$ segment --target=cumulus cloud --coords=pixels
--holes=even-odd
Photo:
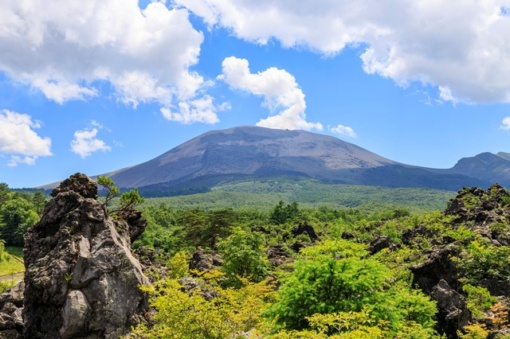
[[[261,120],[257,124],[258,126],[283,129],[306,129],[304,130],[316,129],[321,130],[323,126],[319,123],[313,123],[306,120],[305,110],[306,108],[305,95],[299,87],[295,79],[291,74],[284,70],[271,67],[264,71],[255,74],[250,72],[248,60],[234,57],[229,57],[224,59],[222,66],[223,72],[218,78],[226,83],[232,88],[242,90],[264,98],[263,105],[272,111],[274,115]]]
[[[223,104],[217,107],[213,102],[213,97],[206,95],[200,98],[186,102],[180,102],[176,111],[170,109],[165,107],[161,108],[161,112],[166,119],[173,121],[177,121],[185,124],[189,124],[195,122],[200,122],[209,124],[213,124],[219,122],[216,112],[222,110],[228,109],[228,107]]]
[[[100,95],[98,84],[106,82],[112,85],[117,101],[136,107],[142,103],[156,102],[162,107],[172,108],[202,100],[202,88],[207,84],[203,77],[190,69],[198,62],[203,35],[190,24],[188,10],[181,8],[166,7],[164,2],[151,1],[145,8],[140,8],[137,0],[56,0],[49,2],[26,0],[2,0],[0,7],[0,71],[15,81],[26,84],[40,91],[49,99],[61,104],[69,100],[83,100]],[[210,110],[203,112],[196,110],[198,121],[204,120],[200,114],[211,115]]]
[[[506,117],[502,120],[501,124],[500,129],[505,130],[510,130],[510,117]]]
[[[438,96],[443,101],[478,103],[485,102],[510,102],[510,30],[509,0],[464,1],[460,0],[413,1],[403,0],[388,0],[328,1],[302,0],[297,7],[292,1],[174,0],[178,4],[201,16],[208,25],[224,27],[240,38],[263,45],[273,39],[278,41],[285,47],[303,47],[331,57],[351,45],[362,49],[361,58],[365,72],[388,78],[403,86],[415,81],[434,86],[438,89]]]
[[[34,130],[41,127],[39,122],[33,120],[29,115],[5,110],[0,110],[0,153],[12,154],[8,165],[13,167],[19,164],[24,164],[33,165],[38,157],[51,156],[51,140],[47,137],[41,137]]]
[[[356,133],[355,132],[351,127],[339,124],[336,126],[328,126],[329,131],[332,131],[330,132],[340,135],[344,135],[353,138],[357,137]]]
[[[71,142],[71,148],[72,152],[78,155],[82,158],[85,158],[91,155],[92,153],[100,151],[110,151],[111,147],[107,145],[104,141],[97,138],[98,130],[104,127],[96,121],[92,121],[91,124],[94,128],[87,128],[79,130],[74,133],[74,138]]]

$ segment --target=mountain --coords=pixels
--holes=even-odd
[[[198,179],[203,180],[224,177],[291,175],[306,176],[326,180],[341,181],[343,171],[364,168],[373,168],[397,163],[354,145],[332,137],[308,132],[272,129],[250,126],[208,132],[186,142],[164,154],[143,164],[119,171],[110,177],[121,187],[141,187],[165,183],[172,185]]]
[[[141,164],[107,174],[122,188],[138,187],[142,191],[152,191],[164,194],[191,193],[207,189],[219,183],[246,178],[263,178],[280,176],[305,177],[333,183],[373,185],[389,187],[419,187],[457,190],[465,186],[489,186],[493,177],[480,175],[484,170],[476,171],[477,165],[461,165],[448,170],[429,169],[399,163],[376,154],[355,145],[333,137],[304,131],[271,129],[252,126],[245,126],[221,130],[211,131],[192,139],[153,159]],[[497,156],[502,161],[509,161]],[[503,166],[500,172],[504,172]]]
[[[462,174],[482,180],[492,182],[492,183],[497,182],[505,186],[510,185],[510,154],[501,152],[496,154],[485,152],[472,157],[463,158],[459,160],[455,166],[448,171],[449,173],[458,174]]]

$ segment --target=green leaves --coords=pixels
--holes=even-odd
[[[1,225],[0,232],[2,237],[9,246],[23,246],[23,235],[25,231],[39,221],[39,216],[31,200],[27,200],[20,196],[16,196],[6,201],[0,205],[0,215]]]
[[[120,192],[119,188],[117,187],[111,178],[104,176],[99,176],[98,175],[97,180],[98,185],[103,186],[104,189],[106,193],[105,194],[105,200],[104,205],[108,206],[112,199],[116,197]]]
[[[414,290],[404,281],[391,281],[396,278],[391,271],[374,257],[367,257],[367,253],[361,246],[341,239],[340,241],[328,241],[304,250],[303,259],[296,261],[293,272],[285,279],[279,290],[277,302],[268,309],[267,315],[286,329],[302,330],[311,326],[318,327],[322,333],[330,334],[339,332],[346,333],[353,331],[368,331],[372,333],[385,333],[384,337],[391,337],[410,328],[427,334],[430,338],[433,333],[433,316],[436,311],[435,304],[420,291]],[[364,315],[366,321],[347,326],[350,315]],[[324,323],[314,323],[310,320],[320,316],[323,322],[325,315],[335,316]],[[424,334],[418,338],[427,338]]]
[[[138,189],[134,189],[124,193],[120,196],[120,210],[125,210],[125,211],[134,209],[137,206],[143,203],[144,202],[144,198],[139,195]]]
[[[247,232],[237,226],[233,229],[232,234],[223,241],[219,243],[219,248],[224,260],[222,268],[230,282],[235,286],[239,286],[240,282],[238,277],[247,278],[252,281],[259,282],[263,280],[268,273],[268,261],[263,246],[263,239],[258,233]]]

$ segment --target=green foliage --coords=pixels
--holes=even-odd
[[[458,265],[464,273],[466,282],[475,285],[482,279],[486,278],[502,280],[506,280],[510,278],[510,247],[504,246],[493,246],[487,239],[477,235],[476,238],[463,250],[459,259],[458,260]]]
[[[213,247],[217,244],[218,240],[227,237],[230,233],[231,228],[237,218],[236,213],[231,209],[223,209],[208,211],[197,209],[182,211],[177,218],[179,224],[183,226],[182,229],[184,239],[189,243],[195,245]]]
[[[307,329],[311,326],[310,317],[317,314],[348,314],[352,312],[368,312],[369,317],[381,331],[389,331],[394,334],[410,328],[419,328],[421,332],[433,335],[433,316],[436,311],[435,304],[420,292],[412,289],[404,282],[399,282],[398,287],[390,288],[389,284],[392,274],[390,269],[372,257],[365,257],[367,252],[359,248],[360,244],[353,244],[347,241],[330,242],[304,249],[304,259],[296,261],[293,272],[284,279],[278,293],[277,302],[268,309],[267,315],[285,328],[297,330]],[[329,325],[328,333],[338,331],[338,326]]]
[[[32,197],[32,202],[36,211],[39,216],[41,216],[45,206],[46,202],[46,196],[40,191],[35,191]]]
[[[219,243],[219,249],[224,261],[222,267],[227,277],[234,286],[239,286],[241,282],[238,277],[246,278],[254,282],[260,282],[267,276],[269,264],[264,251],[262,238],[258,233],[247,232],[237,226],[233,230],[231,235]]]
[[[280,201],[276,207],[273,210],[270,215],[270,221],[277,225],[285,224],[288,221],[294,221],[298,218],[300,213],[297,201],[286,205],[283,201]]]
[[[124,211],[136,209],[134,208],[144,202],[144,198],[139,195],[138,189],[134,189],[129,191],[122,194],[121,195],[119,199],[120,203],[120,210],[126,210]]]
[[[189,275],[189,267],[188,263],[189,255],[186,251],[179,251],[171,257],[167,263],[167,267],[169,268],[169,277],[173,279],[178,279]]]
[[[491,231],[492,235],[496,237],[508,233],[506,232],[510,231],[510,225],[506,224],[507,223],[496,222],[489,225],[489,230]]]
[[[105,199],[104,203],[107,207],[110,204],[111,200],[120,194],[120,189],[116,186],[114,182],[110,177],[103,176],[99,176],[98,175],[97,180],[98,185],[102,186],[105,191]]]
[[[15,280],[8,280],[6,281],[0,281],[0,294],[5,292],[15,286],[18,282]]]
[[[23,272],[25,269],[23,261],[23,257],[22,248],[18,247],[4,247],[1,255],[2,259],[0,262],[0,276],[5,275],[11,275]]]
[[[10,198],[11,194],[11,193],[7,184],[5,183],[0,183],[0,205]]]
[[[368,186],[333,184],[323,183],[313,179],[292,179],[280,178],[276,179],[269,179],[247,180],[222,184],[213,187],[211,192],[174,197],[156,198],[146,199],[146,205],[158,205],[163,202],[179,209],[190,209],[199,206],[203,209],[221,209],[226,208],[243,209],[270,210],[282,200],[286,203],[297,202],[301,208],[314,209],[323,206],[335,209],[345,209],[354,208],[367,212],[379,211],[389,209],[398,209],[403,208],[415,213],[444,209],[446,202],[455,196],[455,192],[429,189],[409,188],[391,188]]]
[[[482,318],[484,316],[484,312],[490,309],[498,300],[496,297],[492,296],[486,288],[485,288],[467,284],[463,286],[463,290],[467,295],[467,306],[471,311],[474,317],[478,318]]]
[[[309,326],[306,318],[317,313],[323,314],[337,312],[361,311],[363,306],[374,302],[379,299],[383,284],[387,282],[390,277],[389,271],[383,266],[372,260],[363,260],[356,258],[349,258],[338,260],[331,258],[324,257],[313,260],[304,260],[296,262],[294,273],[284,283],[279,291],[279,300],[271,309],[268,314],[286,327],[293,329],[301,329]]]
[[[247,283],[238,289],[224,288],[219,287],[217,281],[221,276],[212,272],[202,278],[207,281],[207,285],[203,287],[209,291],[214,291],[217,296],[213,300],[209,301],[204,298],[200,289],[189,291],[183,291],[181,285],[174,279],[168,279],[156,282],[154,285],[142,287],[144,291],[148,292],[151,298],[149,303],[158,311],[153,318],[154,326],[149,328],[143,325],[138,326],[131,335],[140,338],[169,338],[192,339],[200,338],[209,339],[236,338],[243,332],[255,332],[261,320],[261,313],[267,300],[272,293],[272,286],[265,281],[256,284]]]
[[[39,220],[39,216],[31,200],[27,200],[25,197],[17,196],[8,200],[4,201],[0,208],[0,230],[1,238],[5,240],[7,245],[14,246],[23,246],[23,235],[25,231]]]
[[[147,221],[147,226],[142,236],[133,243],[134,248],[141,246],[152,248],[158,248],[170,253],[174,253],[185,247],[175,233],[179,230],[176,220],[176,212],[169,206],[165,204],[161,204],[158,206],[147,206],[142,211],[143,216]]]
[[[464,326],[463,331],[458,330],[458,335],[460,339],[484,339],[488,338],[489,334],[488,330],[484,328],[484,326],[480,324],[469,324],[469,325]],[[498,335],[497,334],[496,338],[501,339],[503,339]]]
[[[9,255],[5,250],[5,241],[2,239],[0,239],[0,263],[7,261],[9,259]]]

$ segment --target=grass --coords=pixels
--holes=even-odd
[[[24,272],[25,269],[23,261],[22,254],[23,249],[19,247],[5,247],[5,251],[9,254],[4,261],[0,262],[0,276],[14,274]]]

